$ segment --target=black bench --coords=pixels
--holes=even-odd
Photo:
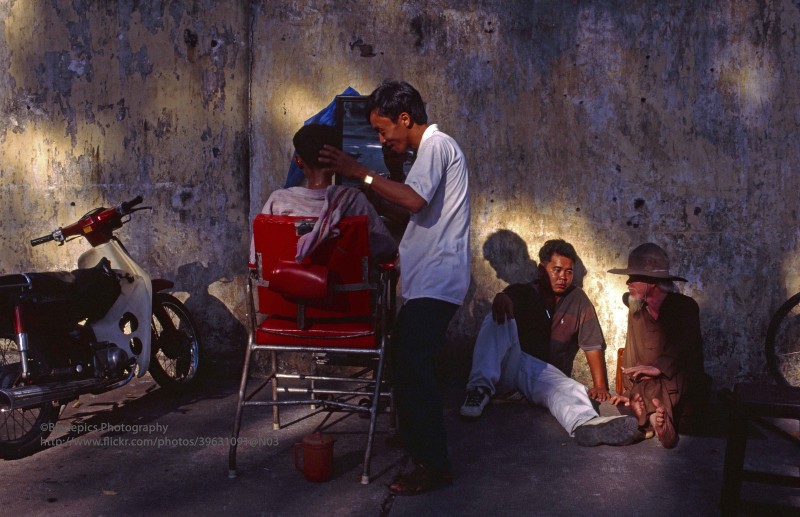
[[[732,412],[728,431],[720,506],[722,515],[735,515],[739,512],[762,512],[773,515],[800,515],[800,507],[789,508],[777,504],[742,500],[740,494],[742,482],[748,482],[800,489],[800,476],[796,476],[744,469],[744,465],[749,423],[761,421],[765,418],[800,419],[800,388],[761,384],[738,384],[734,387]],[[775,432],[792,441],[798,446],[798,458],[800,458],[800,444],[797,437],[787,433],[778,427],[766,425],[765,428]]]

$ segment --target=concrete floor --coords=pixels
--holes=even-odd
[[[358,483],[367,421],[351,415],[325,431],[336,439],[333,480],[323,483],[308,483],[294,467],[291,447],[323,420],[320,414],[273,432],[269,410],[247,408],[241,436],[261,443],[239,445],[237,478],[228,478],[228,448],[236,402],[237,380],[209,382],[198,394],[181,397],[167,395],[148,376],[114,392],[98,396],[85,396],[64,411],[50,440],[57,441],[72,432],[74,438],[19,460],[1,462],[0,498],[4,515],[142,515],[397,516],[559,515],[670,516],[717,515],[725,445],[722,433],[726,418],[722,406],[713,406],[708,415],[709,429],[700,436],[682,436],[676,450],[663,450],[655,439],[629,446],[585,448],[575,445],[547,411],[520,401],[493,402],[483,419],[471,424],[457,418],[463,386],[445,386],[446,415],[455,479],[454,486],[417,497],[392,497],[385,486],[405,463],[402,452],[384,444],[389,432],[388,418],[381,416],[373,461],[373,482],[367,486]],[[799,474],[800,456],[798,445],[755,429],[748,446],[748,464],[760,463],[780,472]],[[800,505],[800,494],[745,486],[747,496]],[[284,424],[304,414],[300,409],[286,411]],[[797,422],[781,421],[785,429],[797,434]],[[602,405],[603,415],[616,409]],[[133,443],[140,439],[153,440],[150,444]]]

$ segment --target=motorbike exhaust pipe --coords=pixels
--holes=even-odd
[[[135,374],[135,369],[131,368],[127,377],[120,379],[86,379],[70,381],[55,382],[43,384],[0,389],[0,411],[9,411],[39,406],[46,402],[75,399],[80,395],[90,393],[97,394],[123,386],[132,380]]]

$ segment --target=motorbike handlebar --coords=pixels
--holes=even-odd
[[[131,200],[126,202],[122,202],[117,209],[117,212],[121,215],[126,215],[130,213],[133,207],[143,202],[143,198],[140,194]]]
[[[54,236],[51,234],[49,235],[48,235],[37,238],[31,240],[31,246],[37,246],[45,243],[54,240]]]
[[[31,245],[35,246],[55,240],[60,244],[64,243],[67,238],[80,235],[84,237],[94,246],[107,242],[112,238],[114,230],[119,229],[124,224],[123,217],[127,216],[138,209],[133,208],[143,202],[143,197],[139,195],[129,201],[122,202],[115,208],[99,207],[89,212],[76,222],[56,230],[49,235],[36,238],[31,240]]]

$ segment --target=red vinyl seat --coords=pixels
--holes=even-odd
[[[326,411],[367,412],[370,418],[361,482],[367,484],[377,415],[391,400],[391,391],[383,375],[388,335],[395,308],[394,264],[375,265],[370,262],[367,216],[346,216],[338,224],[338,235],[324,241],[300,263],[295,260],[298,239],[313,227],[315,218],[259,214],[255,219],[253,229],[257,262],[251,270],[248,288],[250,307],[250,333],[241,380],[229,462],[231,477],[236,474],[236,445],[241,425],[243,409],[248,406],[268,406],[273,408],[273,429],[280,429],[280,407],[287,405],[306,405]],[[286,372],[278,370],[278,354],[309,353],[316,359],[306,372]],[[261,379],[258,387],[251,389],[253,356],[262,351],[270,352],[270,370],[266,380]],[[268,382],[272,384],[270,400],[255,400],[256,396]],[[333,356],[339,371],[324,374],[319,372]],[[341,373],[341,367],[350,365],[360,368],[356,373]]]

